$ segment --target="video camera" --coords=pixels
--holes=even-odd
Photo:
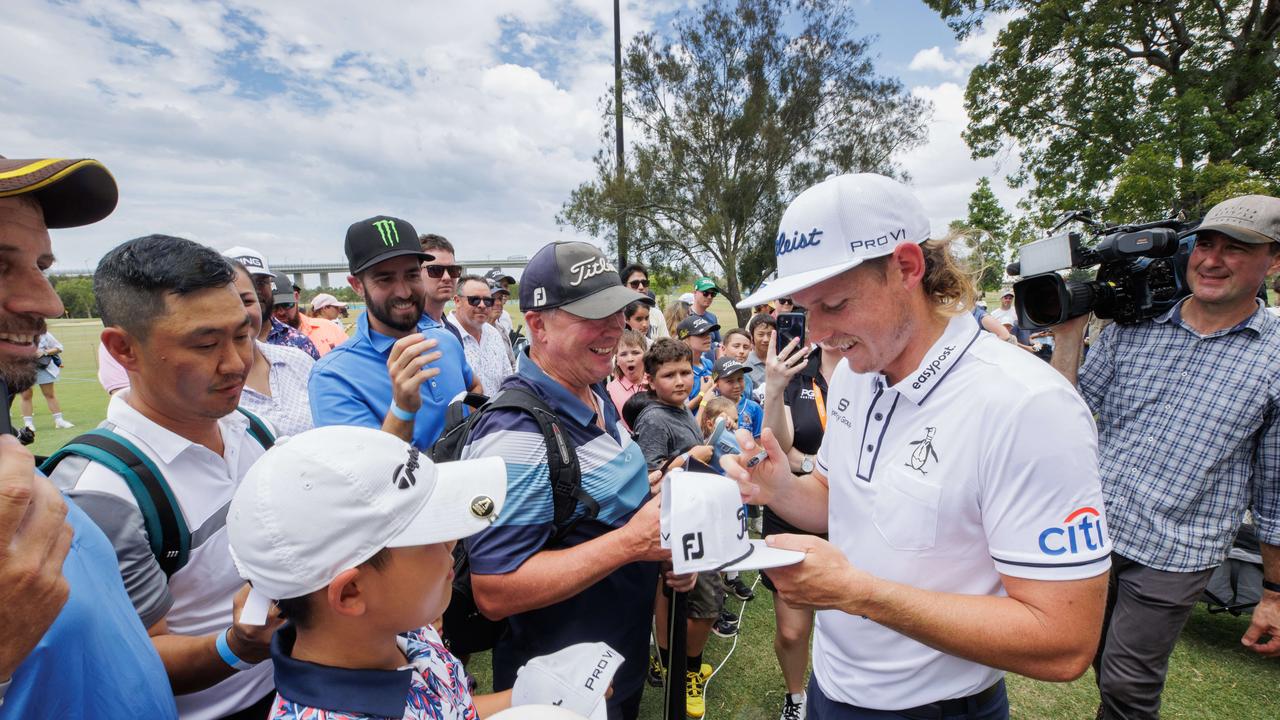
[[[1186,279],[1186,267],[1193,241],[1192,231],[1198,224],[1172,218],[1144,224],[1105,226],[1093,220],[1089,211],[1074,211],[1066,214],[1053,229],[1055,233],[1068,223],[1080,221],[1092,230],[1089,236],[1094,241],[1086,246],[1084,233],[1068,231],[1022,246],[1018,260],[1007,267],[1009,274],[1023,277],[1013,285],[1018,324],[1025,329],[1046,328],[1090,312],[1104,319],[1113,319],[1120,324],[1132,324],[1162,314],[1190,292]],[[1087,268],[1099,265],[1094,280],[1071,280],[1059,275],[1058,270]]]

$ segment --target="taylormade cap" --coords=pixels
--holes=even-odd
[[[37,159],[7,159],[0,155],[0,198],[30,194],[42,207],[46,227],[55,229],[81,226],[98,222],[112,213],[118,203],[118,188],[113,177],[106,167],[96,160],[55,158]]]
[[[1224,201],[1212,207],[1205,216],[1196,231],[1215,231],[1220,232],[1238,241],[1253,244],[1265,244],[1271,242],[1280,242],[1280,199],[1262,195],[1246,195]]]
[[[333,295],[325,293],[320,293],[315,296],[312,301],[311,306],[314,311],[327,307],[337,307],[342,308],[346,307],[346,303],[340,301]]]
[[[421,261],[432,261],[435,257],[423,251],[417,232],[408,221],[384,215],[379,215],[351,224],[347,231],[345,241],[345,252],[348,260],[350,273],[355,275],[383,261],[402,256],[415,256]]]
[[[737,308],[748,309],[757,304],[793,294],[848,270],[868,260],[890,254],[899,244],[924,242],[930,235],[930,224],[922,204],[904,184],[881,175],[865,173],[834,176],[806,190],[795,198],[784,213],[775,243],[778,277],[739,302]]]
[[[519,307],[521,311],[536,311],[560,308],[579,317],[590,319],[602,319],[620,311],[631,302],[638,300],[653,306],[653,300],[623,285],[616,269],[597,247],[585,242],[569,241],[551,243],[541,248],[529,261],[519,282]]]
[[[676,332],[677,337],[682,340],[691,336],[704,335],[714,332],[720,329],[720,325],[711,323],[701,316],[691,314],[683,320],[677,325]]]
[[[223,251],[223,256],[239,262],[244,265],[251,275],[260,276],[265,275],[274,277],[274,273],[270,269],[265,258],[260,252],[244,246],[237,246]]]
[[[730,378],[736,375],[744,374],[750,371],[750,367],[743,363],[726,356],[716,360],[713,366],[712,375],[714,379],[721,379]]]
[[[746,515],[736,481],[719,475],[676,470],[663,477],[661,490],[660,539],[663,546],[671,549],[675,573],[757,570],[789,565],[802,561],[805,556],[803,552],[770,547],[762,540],[748,538]]]
[[[618,669],[624,661],[623,656],[603,642],[574,644],[549,655],[534,658],[519,669],[512,691],[513,708],[534,704],[557,706],[594,720],[607,720],[605,695]]]
[[[488,527],[503,509],[507,482],[504,462],[499,457],[435,464],[417,449],[388,433],[368,427],[326,426],[280,440],[252,466],[233,497],[226,520],[232,558],[241,576],[253,585],[240,620],[248,624],[263,625],[270,601],[303,596],[322,588],[344,570],[358,566],[384,548],[426,545],[465,538]]]

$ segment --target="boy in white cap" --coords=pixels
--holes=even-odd
[[[501,459],[489,458],[436,465],[409,444],[388,433],[368,428],[330,426],[310,430],[280,443],[260,459],[244,479],[230,505],[227,529],[236,566],[253,587],[241,617],[247,624],[261,623],[277,612],[291,622],[276,633],[271,649],[278,693],[271,718],[316,717],[472,719],[510,706],[511,691],[472,699],[464,666],[447,651],[431,622],[441,616],[450,601],[454,542],[489,526],[502,510],[506,494],[505,465]]]

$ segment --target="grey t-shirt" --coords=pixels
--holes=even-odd
[[[704,439],[691,412],[683,407],[675,407],[656,401],[642,410],[636,421],[635,434],[650,470],[657,468],[665,460],[696,445],[702,444]]]

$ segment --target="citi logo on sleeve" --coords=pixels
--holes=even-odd
[[[1072,555],[1100,550],[1107,545],[1103,518],[1098,510],[1089,506],[1083,506],[1071,512],[1060,526],[1052,526],[1045,529],[1039,534],[1039,547],[1042,553],[1051,556]]]

